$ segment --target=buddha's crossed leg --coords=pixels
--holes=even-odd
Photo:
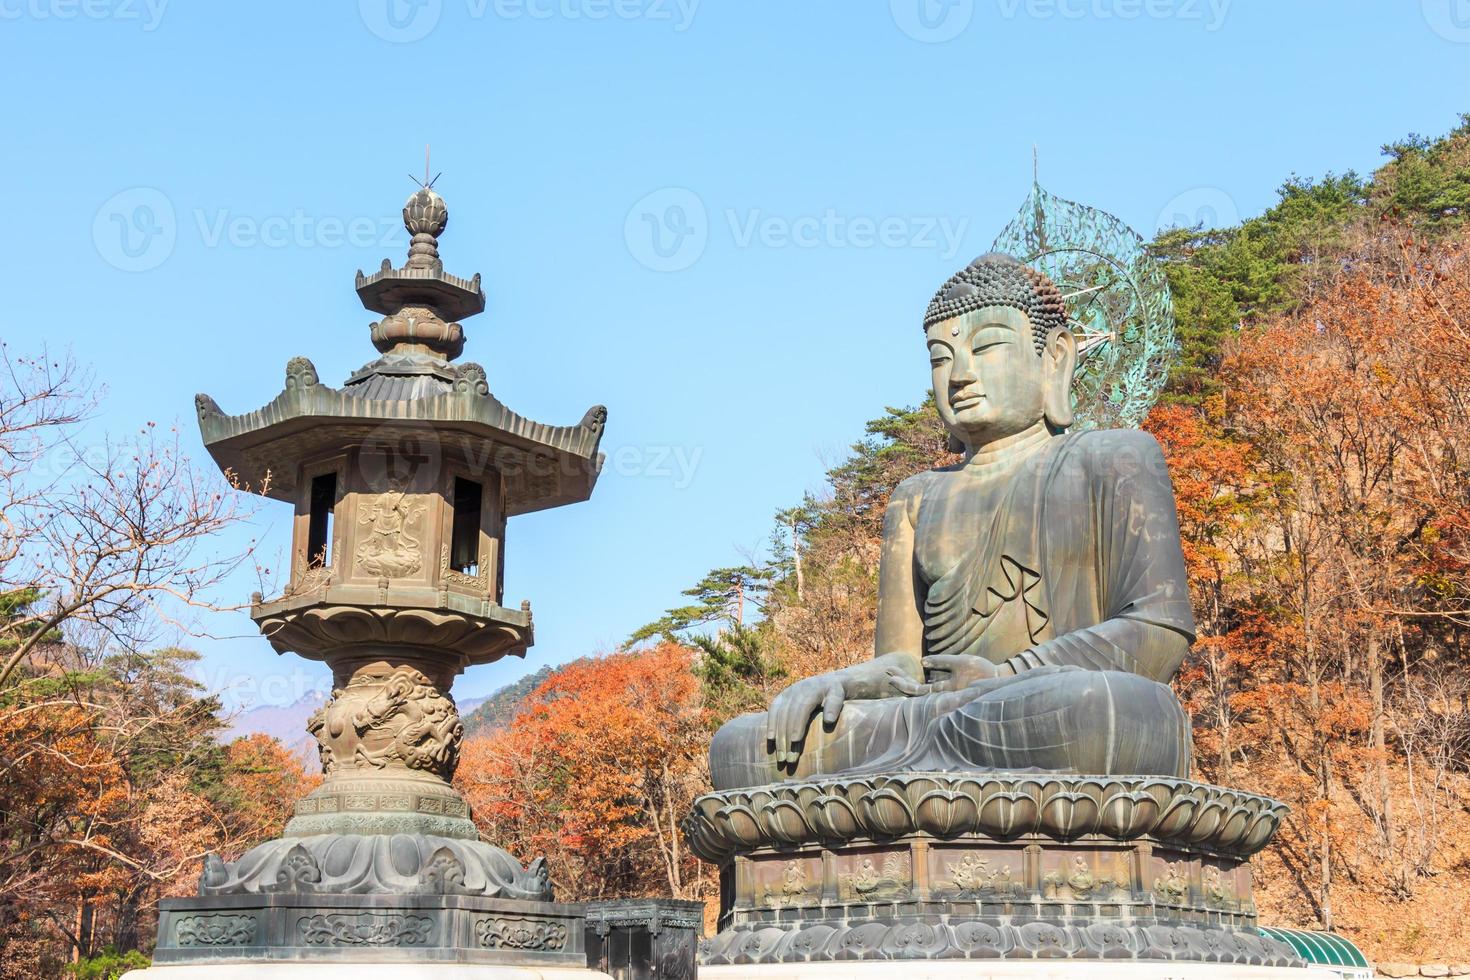
[[[984,680],[960,690],[906,698],[846,702],[836,724],[828,729],[818,714],[811,721],[795,771],[776,767],[763,713],[741,715],[720,729],[711,746],[712,779],[716,789],[730,789],[810,776],[904,771],[1033,770],[1098,775],[1188,776],[1190,756],[1189,722],[1170,688],[1132,673],[1061,668],[1039,668],[1016,676]]]

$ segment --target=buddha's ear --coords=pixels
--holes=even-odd
[[[1044,412],[1047,423],[1054,432],[1062,432],[1074,422],[1071,391],[1077,362],[1077,336],[1069,329],[1064,327],[1053,330],[1048,337],[1042,352],[1044,392]]]
[[[953,433],[949,433],[947,439],[947,448],[950,453],[955,454],[963,454],[966,450],[965,444]]]

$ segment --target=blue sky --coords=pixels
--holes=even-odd
[[[1268,207],[1285,176],[1376,167],[1379,145],[1412,132],[1442,134],[1470,104],[1470,2],[1462,0],[435,0],[0,0],[0,70],[8,84],[0,178],[12,204],[0,255],[11,294],[3,338],[19,351],[69,347],[107,388],[91,437],[178,420],[190,453],[208,466],[193,420],[192,394],[207,391],[230,413],[256,409],[280,389],[287,358],[307,354],[332,385],[373,356],[352,276],[407,248],[398,213],[428,142],[452,219],[440,246],[450,272],[483,275],[489,311],[467,323],[467,358],[485,364],[494,393],[518,412],[547,423],[575,423],[590,404],[607,404],[609,465],[590,503],[515,519],[508,535],[507,605],[532,600],[539,640],[527,659],[472,669],[455,693],[479,695],[538,666],[609,648],[659,613],[704,572],[763,545],[774,510],[797,501],[882,407],[919,400],[928,375],[918,319],[936,284],[986,246],[1027,194],[1036,143],[1043,184],[1059,195],[1111,210],[1148,237],[1161,223],[1230,222]],[[276,658],[241,613],[207,620],[206,678],[244,698],[289,700],[320,671]],[[285,545],[287,507],[270,503],[239,539],[263,534],[267,558]]]

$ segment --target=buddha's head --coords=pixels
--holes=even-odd
[[[1077,340],[1067,324],[1064,300],[1056,286],[1045,275],[1007,255],[993,253],[978,258],[948,280],[931,301],[924,322],[932,369],[933,389],[938,412],[953,440],[973,452],[1044,422],[1055,433],[1072,424],[1071,387],[1077,360]]]

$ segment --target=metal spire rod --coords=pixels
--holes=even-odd
[[[436,174],[430,180],[430,145],[426,143],[425,150],[425,167],[424,176],[422,180],[412,175],[409,178],[426,190],[432,189],[437,180],[442,176],[442,172]]]

